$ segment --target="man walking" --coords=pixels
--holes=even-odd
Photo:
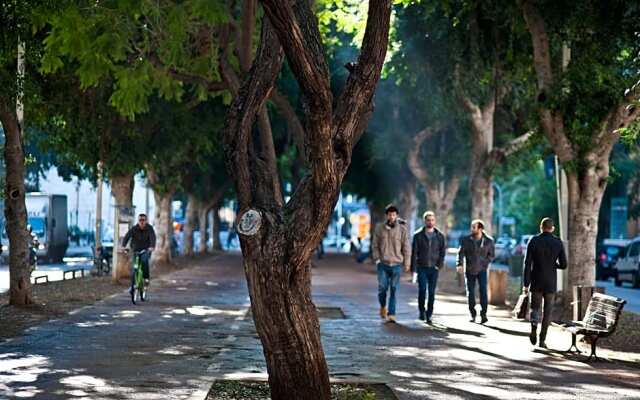
[[[536,344],[537,325],[540,321],[540,310],[544,301],[544,307],[539,342],[540,348],[546,348],[545,340],[553,309],[554,296],[557,289],[557,269],[567,269],[567,261],[562,241],[553,235],[555,228],[553,220],[545,217],[541,222],[540,227],[541,233],[530,240],[527,247],[524,265],[524,285],[523,290],[524,294],[531,293],[531,312],[530,316],[531,324],[530,340],[532,344]]]
[[[432,324],[432,319],[436,288],[438,276],[438,271],[443,264],[446,253],[446,240],[443,234],[435,227],[436,219],[434,212],[428,211],[423,214],[424,226],[416,232],[413,236],[411,264],[411,269],[417,273],[418,283],[418,297],[419,319],[426,322],[428,324]],[[428,288],[428,299],[427,308],[425,314],[425,300]]]
[[[476,303],[475,292],[476,282],[478,283],[480,296],[481,310],[481,324],[488,322],[487,315],[488,304],[487,287],[487,277],[489,264],[495,257],[495,247],[493,238],[488,235],[484,232],[484,222],[480,220],[474,220],[471,224],[471,234],[462,238],[457,259],[457,270],[459,273],[463,271],[463,264],[465,275],[469,309],[471,316],[471,322],[475,322],[476,316]]]
[[[411,256],[411,250],[406,226],[398,222],[398,211],[395,206],[390,205],[385,208],[386,222],[378,224],[375,229],[371,246],[373,259],[377,265],[378,279],[378,295],[380,306],[380,318],[386,319],[390,322],[396,322],[396,292],[403,266],[405,271],[409,271]],[[388,310],[387,307],[387,291],[389,291]]]

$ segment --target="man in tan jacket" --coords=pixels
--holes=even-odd
[[[378,294],[380,306],[380,317],[391,322],[396,322],[396,293],[403,267],[406,272],[410,270],[411,256],[411,247],[406,226],[398,221],[398,211],[395,206],[390,205],[385,208],[386,222],[378,224],[375,229],[371,246],[373,259],[377,265],[378,279]],[[388,310],[387,307],[387,293],[389,289]]]

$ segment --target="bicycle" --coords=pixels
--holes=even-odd
[[[133,304],[136,304],[136,300],[146,301],[146,293],[144,283],[144,278],[142,264],[142,257],[148,253],[148,249],[145,249],[140,251],[134,252],[134,257],[132,267],[132,286],[130,290],[131,298]]]

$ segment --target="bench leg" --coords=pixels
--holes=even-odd
[[[577,342],[576,344],[577,336],[576,334],[572,334],[572,342],[571,346],[567,351],[567,352],[572,353],[578,353],[578,354],[582,353],[577,347]]]
[[[591,361],[593,359],[594,361],[598,361],[602,360],[596,355],[596,343],[597,345],[598,336],[592,336],[591,339],[591,353],[587,360],[587,361]]]

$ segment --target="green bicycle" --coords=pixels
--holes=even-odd
[[[131,299],[133,304],[136,304],[136,300],[146,301],[146,296],[142,263],[142,257],[149,251],[145,249],[134,253],[134,258],[132,268],[133,268],[132,275],[132,285],[130,289]]]

